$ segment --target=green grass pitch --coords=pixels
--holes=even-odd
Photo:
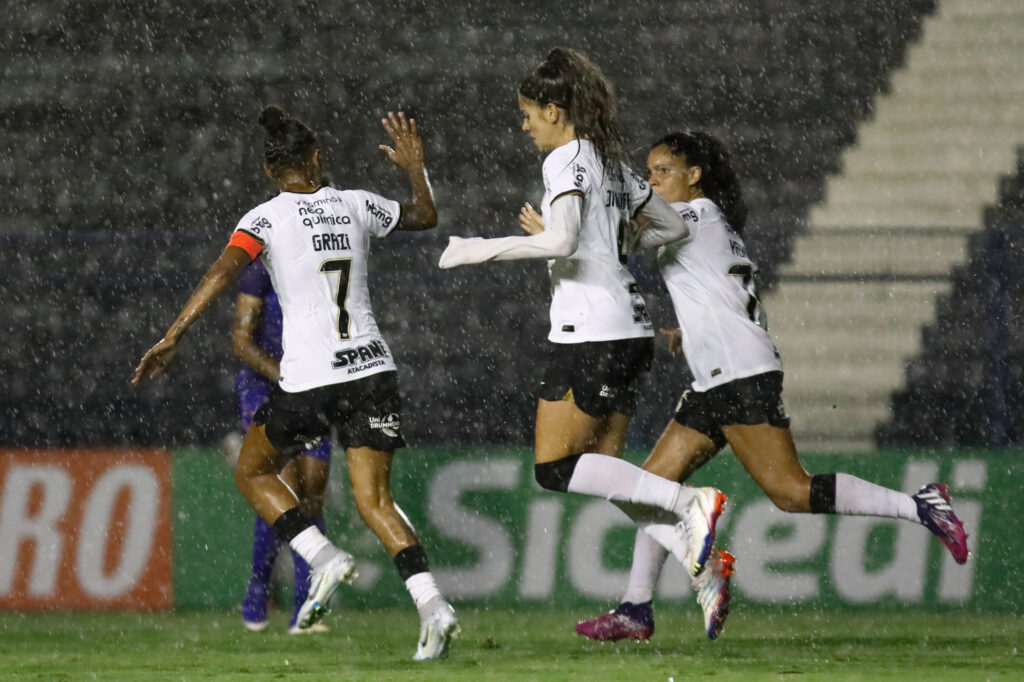
[[[118,682],[172,680],[375,680],[700,680],[934,680],[1016,680],[1024,678],[1024,660],[1017,649],[1024,645],[1024,620],[1012,614],[819,612],[784,609],[733,613],[723,635],[713,643],[703,638],[697,610],[659,610],[656,632],[652,643],[595,643],[576,636],[571,627],[581,613],[562,610],[459,609],[463,630],[448,661],[414,663],[411,659],[419,626],[414,610],[350,611],[339,609],[325,619],[333,631],[324,635],[290,636],[284,632],[286,615],[274,613],[269,631],[256,634],[242,630],[237,612],[197,611],[174,613],[0,613],[0,680],[51,681],[109,680]]]

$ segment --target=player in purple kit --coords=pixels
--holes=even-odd
[[[282,354],[282,314],[278,298],[262,261],[256,260],[244,269],[239,280],[239,291],[232,330],[232,347],[236,355],[245,363],[238,372],[235,384],[243,433],[248,430],[254,414],[280,377],[280,358]],[[280,546],[273,528],[257,515],[255,522],[252,561],[252,572],[243,603],[242,624],[251,631],[263,631],[268,625],[267,612],[272,572]],[[326,440],[288,463],[280,475],[298,497],[304,513],[325,533],[323,504],[330,463],[330,443]],[[297,626],[296,617],[308,594],[309,564],[293,551],[294,575],[294,607],[288,633],[297,634],[328,631],[321,622],[303,630]]]

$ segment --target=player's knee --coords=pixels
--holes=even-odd
[[[574,455],[554,461],[535,464],[535,478],[538,484],[544,489],[562,492],[567,492],[570,479],[580,456]]]

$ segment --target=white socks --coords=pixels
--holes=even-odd
[[[669,552],[653,539],[643,529],[639,529],[636,536],[628,587],[621,601],[637,604],[648,602],[653,599],[653,592]]]
[[[300,556],[315,570],[332,559],[339,551],[315,526],[311,525],[293,538],[289,544],[292,550]]]
[[[916,503],[910,495],[883,487],[844,473],[836,473],[835,513],[845,515],[864,515],[897,518],[920,523]]]
[[[570,492],[605,498],[614,502],[625,502],[653,506],[680,516],[692,497],[692,489],[650,473],[626,461],[606,455],[588,453],[582,455],[577,462],[567,488]]]
[[[416,605],[422,621],[428,618],[442,605],[446,603],[438,588],[435,580],[430,572],[421,572],[409,577],[405,582],[406,586]]]

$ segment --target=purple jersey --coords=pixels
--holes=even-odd
[[[240,279],[239,293],[254,296],[262,300],[261,314],[254,335],[254,340],[259,348],[272,358],[279,360],[282,356],[282,331],[283,319],[278,297],[271,284],[270,277],[261,260],[257,258],[243,270]],[[236,378],[235,387],[239,393],[259,387],[267,390],[273,385],[272,381],[261,375],[253,368],[243,365]]]

